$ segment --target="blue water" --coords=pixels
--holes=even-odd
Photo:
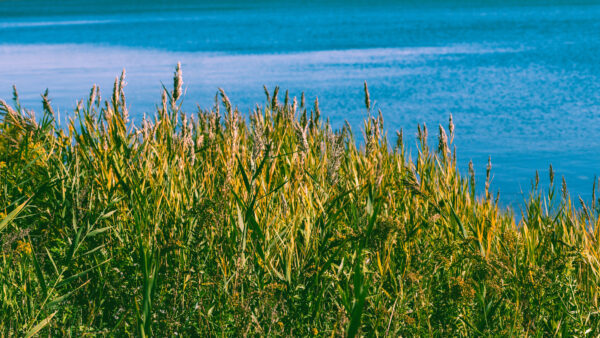
[[[26,106],[40,110],[40,93],[48,87],[54,103],[66,115],[74,109],[76,99],[85,97],[95,82],[108,94],[115,76],[125,67],[128,75],[126,91],[134,120],[151,111],[160,99],[161,82],[169,86],[176,61],[182,61],[186,91],[185,106],[190,110],[211,105],[218,86],[223,88],[243,113],[264,100],[262,85],[272,88],[277,85],[297,96],[303,91],[312,99],[318,96],[322,112],[338,127],[347,119],[358,134],[365,115],[361,84],[367,80],[376,107],[382,110],[390,136],[402,127],[411,143],[417,124],[425,122],[435,137],[438,123],[446,124],[451,112],[456,125],[456,143],[462,170],[472,158],[479,180],[483,181],[488,155],[493,159],[493,189],[500,190],[502,202],[515,205],[522,201],[537,168],[544,179],[552,162],[558,177],[565,175],[571,193],[589,199],[595,175],[600,174],[600,1],[419,1],[409,2],[311,1],[213,2],[181,1],[176,4],[166,1],[102,1],[91,3],[79,1],[0,0],[0,98],[11,98],[11,85],[16,84]]]

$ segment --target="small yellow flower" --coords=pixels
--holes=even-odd
[[[20,240],[18,241],[17,242],[17,246],[15,250],[17,253],[24,254],[31,254],[32,250],[31,245],[28,243]]]
[[[280,320],[277,324],[279,325],[280,329],[283,329],[284,327],[284,325]]]
[[[318,336],[319,330],[318,332],[317,328],[313,328],[312,330],[312,334],[316,336],[317,334]]]
[[[7,167],[6,162],[2,161],[0,161],[0,169],[2,169]]]

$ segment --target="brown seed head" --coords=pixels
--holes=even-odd
[[[438,151],[443,154],[444,158],[450,151],[450,150],[448,146],[448,139],[444,129],[441,124],[439,126]]]
[[[177,62],[176,70],[174,74],[173,83],[174,84],[173,91],[172,95],[173,101],[177,101],[177,99],[181,97],[182,93],[182,87],[183,83],[181,67],[181,62]]]
[[[452,114],[450,114],[449,119],[449,127],[450,139],[450,143],[452,143],[454,138],[454,133],[455,127],[453,122],[453,118]]]
[[[365,100],[365,105],[368,111],[369,110],[371,109],[371,105],[370,96],[369,94],[367,82],[365,80],[364,84]]]

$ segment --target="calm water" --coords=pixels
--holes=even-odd
[[[402,126],[406,135],[414,135],[417,123],[427,122],[431,135],[436,135],[438,123],[446,124],[451,112],[457,125],[455,142],[463,169],[472,158],[479,177],[484,175],[488,154],[493,162],[493,187],[500,190],[503,202],[513,204],[522,201],[537,168],[544,179],[551,162],[559,175],[565,175],[570,191],[589,199],[594,176],[600,174],[600,2],[542,2],[474,1],[380,2],[370,5],[359,2],[224,2],[220,4],[184,1],[176,5],[158,1],[122,2],[102,1],[89,5],[74,1],[0,1],[0,97],[10,99],[12,83],[17,85],[25,105],[40,110],[39,94],[48,87],[54,103],[64,114],[74,110],[75,99],[84,97],[95,82],[108,93],[116,75],[125,67],[128,75],[127,95],[135,119],[152,110],[160,99],[161,81],[169,87],[175,62],[182,61],[186,91],[185,104],[190,110],[211,105],[218,86],[223,88],[244,113],[263,100],[262,85],[273,88],[276,84],[298,96],[304,90],[310,99],[318,96],[322,111],[339,127],[346,118],[358,133],[364,114],[362,84],[367,79],[376,107],[382,110],[390,136]]]

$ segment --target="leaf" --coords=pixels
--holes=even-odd
[[[0,221],[0,231],[2,231],[13,219],[17,217],[17,216],[23,209],[27,204],[30,201],[31,197],[18,206],[4,218],[4,219]]]
[[[66,259],[67,264],[69,264],[72,260],[75,253],[79,246],[81,236],[84,229],[83,225],[82,227],[80,227],[76,234],[75,238],[71,244]]]
[[[78,273],[68,277],[65,279],[59,282],[56,286],[56,288],[62,287],[62,286],[67,284],[76,279],[86,274],[96,268],[104,264],[105,264],[111,260],[111,258],[108,259],[90,268]]]
[[[113,210],[100,216],[99,219],[105,219],[110,217],[118,210]]]
[[[106,227],[94,230],[88,233],[86,237],[91,237],[104,232],[113,227],[111,226],[107,226],[109,227]]]
[[[57,266],[50,252],[47,248],[44,248],[47,254],[49,259],[51,262],[53,267],[56,274],[57,275],[61,274],[60,273]]]
[[[262,160],[252,178],[252,180],[255,180],[260,174],[264,165],[269,157],[269,153],[271,148],[271,144],[268,144],[266,147],[264,156]],[[239,162],[239,158],[238,156],[238,160]]]
[[[41,269],[34,250],[32,248],[31,253],[34,265],[36,274],[43,292],[45,298],[46,296],[47,298],[47,289],[45,281],[44,275]],[[29,243],[31,243],[31,240],[29,240]]]
[[[241,160],[239,156],[237,156],[238,166],[243,178],[244,184],[249,194],[250,192],[251,194],[251,185],[243,166]]]
[[[29,330],[25,336],[25,338],[29,338],[35,335],[47,325],[48,325],[51,320],[56,314],[59,311],[56,311],[50,315],[35,326],[30,330]]]
[[[46,304],[46,306],[50,308],[56,305],[57,305],[66,299],[78,290],[87,284],[88,284],[90,280],[87,281],[75,289],[63,295],[58,297],[51,301]]]
[[[363,286],[360,291],[357,298],[352,310],[351,319],[347,333],[347,337],[355,337],[360,327],[362,314],[363,312],[364,304],[366,296],[366,290],[362,290]]]

